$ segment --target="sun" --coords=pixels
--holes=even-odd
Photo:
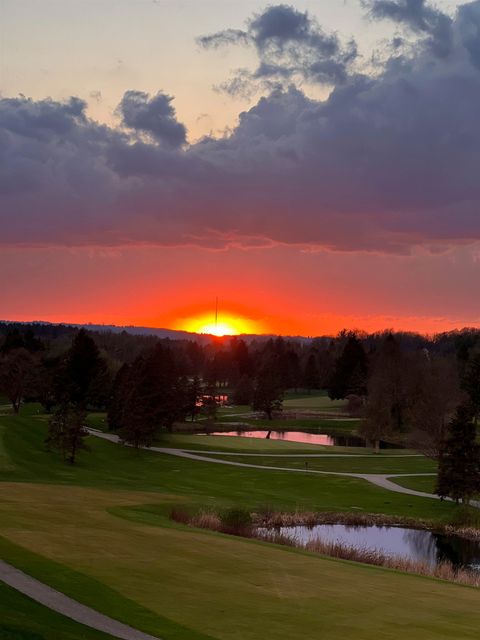
[[[176,328],[193,333],[217,336],[217,337],[232,336],[236,336],[244,334],[253,334],[258,333],[261,329],[258,323],[234,312],[223,311],[216,320],[215,314],[203,312],[192,316],[183,318],[181,321],[176,323]]]
[[[223,322],[212,323],[212,322],[200,327],[195,331],[198,333],[212,335],[219,337],[227,336],[240,335],[240,330],[230,323],[221,321]]]

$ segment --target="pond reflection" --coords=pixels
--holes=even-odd
[[[362,447],[367,446],[365,440],[358,436],[324,434],[312,431],[268,430],[253,430],[217,431],[198,435],[230,436],[267,439],[274,440],[280,440],[305,444],[311,444],[329,446]],[[396,448],[392,445],[381,442],[381,448]]]
[[[389,556],[402,557],[414,561],[425,562],[432,566],[444,561],[449,561],[456,567],[469,567],[480,572],[480,542],[466,540],[457,536],[448,536],[427,531],[388,526],[357,526],[335,525],[317,525],[312,527],[301,526],[283,527],[275,530],[285,535],[296,539],[304,544],[317,539],[326,542],[338,543],[350,547],[381,552]]]

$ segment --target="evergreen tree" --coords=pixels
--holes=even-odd
[[[123,396],[117,399],[121,406],[111,410],[112,414],[112,425],[119,425],[118,431],[121,438],[136,447],[152,445],[156,435],[162,427],[172,431],[174,421],[185,419],[187,402],[186,397],[187,391],[183,382],[177,375],[173,358],[171,351],[158,344],[146,355],[137,359],[131,366],[123,382]]]
[[[475,424],[477,424],[480,413],[480,352],[477,352],[470,357],[465,369],[462,380],[462,388],[468,395],[471,407],[472,407]]]
[[[440,455],[436,489],[436,493],[442,498],[449,497],[458,502],[462,500],[466,505],[474,495],[480,491],[480,447],[476,442],[476,429],[473,423],[473,410],[469,407],[459,406],[454,417],[449,424],[447,437],[442,448]]]
[[[59,396],[64,401],[71,401],[85,408],[87,405],[102,406],[106,404],[109,391],[110,379],[107,367],[94,341],[88,334],[85,329],[80,329],[74,339],[71,347],[67,354],[64,373],[60,381]]]
[[[319,389],[319,370],[317,364],[316,358],[314,353],[311,353],[308,358],[306,362],[303,378],[303,385],[309,392],[313,389]]]
[[[83,439],[89,434],[85,427],[86,415],[86,411],[77,404],[65,402],[57,407],[49,422],[49,429],[46,444],[48,449],[53,448],[59,450],[62,454],[65,460],[71,464],[75,463],[77,454],[79,450],[88,448]]]
[[[254,390],[252,381],[248,375],[243,375],[240,379],[233,392],[232,397],[232,401],[234,405],[250,405],[252,401],[253,397]]]
[[[119,431],[124,425],[125,408],[127,403],[127,399],[131,390],[132,380],[132,365],[124,364],[118,371],[113,382],[111,394],[108,405],[107,420],[109,429],[113,431]]]
[[[366,395],[367,391],[366,387],[367,377],[367,357],[365,351],[361,342],[355,334],[350,333],[341,355],[337,360],[328,386],[328,391],[330,399],[342,399],[351,394],[362,396]]]

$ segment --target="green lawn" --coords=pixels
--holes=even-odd
[[[412,640],[477,639],[480,618],[478,590],[370,566],[328,559],[296,550],[179,526],[165,517],[172,505],[182,504],[193,507],[241,505],[253,509],[264,504],[282,509],[355,510],[437,519],[450,518],[456,511],[455,505],[388,492],[358,479],[229,467],[127,448],[89,437],[90,452],[82,452],[78,466],[66,466],[57,455],[43,450],[46,422],[28,408],[20,417],[0,417],[0,438],[3,464],[0,469],[0,557],[73,597],[127,623],[168,640],[301,640],[319,638],[326,640],[403,640],[406,633]],[[77,637],[55,629],[31,601],[26,600],[28,615],[40,639]],[[11,626],[9,615],[16,613],[13,604],[6,614],[0,606],[0,624]],[[375,464],[403,464],[380,456]],[[346,459],[332,459],[332,465]],[[361,459],[351,458],[352,466]]]
[[[161,492],[175,495],[199,505],[229,505],[240,504],[253,509],[261,505],[273,505],[283,510],[308,509],[345,511],[353,508],[369,512],[407,515],[414,517],[444,518],[451,512],[453,506],[422,498],[414,498],[386,491],[361,480],[346,477],[309,475],[234,467],[185,459],[121,446],[93,437],[88,438],[89,452],[81,452],[77,465],[66,465],[55,452],[46,452],[43,443],[46,430],[46,422],[34,416],[24,415],[0,419],[0,429],[7,454],[8,467],[0,470],[0,481],[33,482],[90,487]]]
[[[419,491],[424,492],[433,493],[435,490],[436,477],[411,476],[403,478],[398,477],[392,478],[392,481],[402,486]]]
[[[0,639],[6,640],[113,640],[112,636],[95,631],[68,619],[35,602],[0,582]]]
[[[331,400],[326,393],[313,392],[310,394],[287,394],[283,403],[284,409],[313,409],[323,411],[340,411],[345,409],[347,403],[343,400]]]
[[[304,469],[306,463],[309,470],[329,471],[334,472],[369,473],[375,474],[418,473],[436,473],[436,463],[426,457],[405,457],[397,456],[389,458],[388,454],[381,456],[373,455],[366,457],[338,457],[318,458],[304,457],[306,458],[288,457],[276,458],[272,456],[262,457],[253,457],[243,456],[235,460],[244,463],[270,466]],[[221,455],[212,455],[208,457],[221,459]],[[431,481],[435,479],[426,478]]]

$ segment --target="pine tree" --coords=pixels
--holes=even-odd
[[[351,394],[362,396],[366,396],[367,366],[367,357],[362,344],[355,334],[351,333],[348,338],[342,353],[335,363],[334,370],[328,384],[328,394],[331,399],[342,399]]]
[[[252,401],[254,392],[253,385],[252,381],[249,376],[245,374],[240,379],[233,392],[232,396],[232,400],[233,404],[238,405],[250,405]]]
[[[305,367],[303,378],[303,385],[308,391],[319,388],[319,372],[317,364],[315,355],[311,353],[308,358]]]
[[[473,423],[473,410],[469,407],[459,406],[454,417],[448,427],[448,434],[441,450],[436,488],[436,492],[441,498],[449,497],[457,502],[461,500],[467,505],[474,495],[480,491],[480,447],[476,442],[476,429]]]
[[[90,337],[85,329],[81,329],[77,334],[67,354],[64,371],[58,393],[61,401],[71,401],[83,407],[88,405],[101,406],[106,403],[110,384],[111,383],[107,367],[94,340]]]
[[[480,352],[477,352],[471,357],[466,366],[462,380],[462,388],[468,395],[473,411],[474,419],[476,425],[480,412]]]

